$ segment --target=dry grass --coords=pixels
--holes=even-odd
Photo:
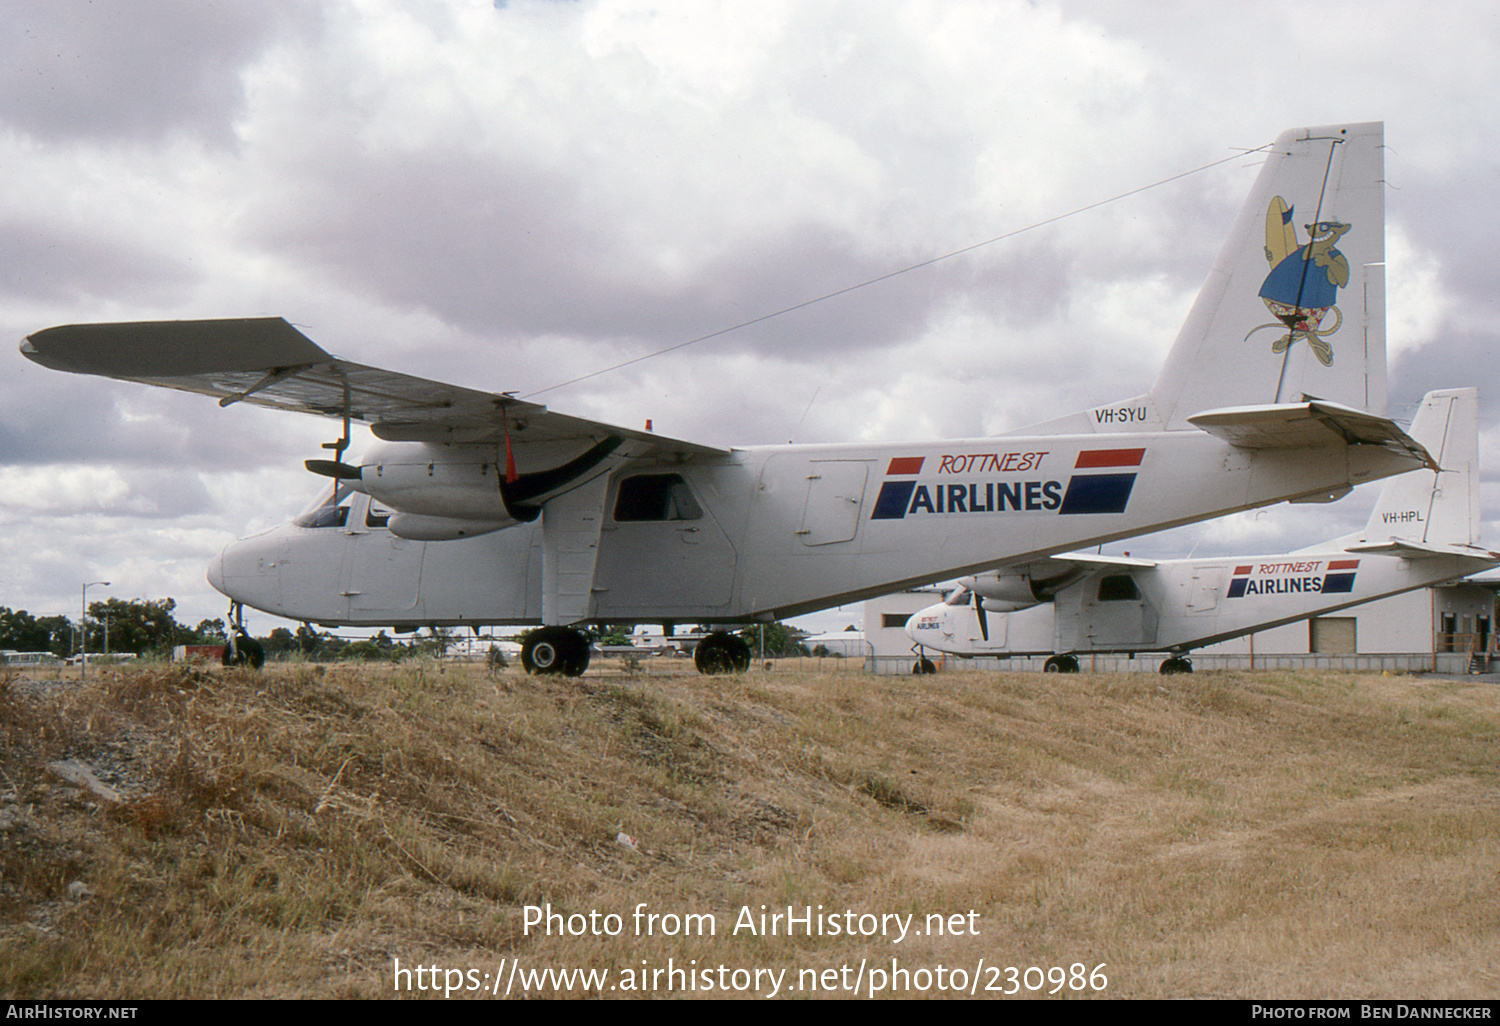
[[[827,969],[858,968],[904,966],[936,996],[938,978],[1010,988],[1003,967],[1106,966],[1107,997],[1488,997],[1500,990],[1500,887],[1496,877],[1500,692],[1488,686],[1398,677],[1271,673],[1160,677],[952,673],[929,679],[777,670],[712,681],[692,673],[541,680],[431,664],[376,668],[298,666],[260,674],[167,668],[108,672],[85,685],[0,680],[0,997],[371,997],[392,995],[396,959],[426,996],[524,970],[608,969],[607,997],[629,982],[703,995],[707,977],[650,977],[654,969],[737,970],[784,972],[782,994]],[[743,909],[905,914],[942,915],[957,934],[885,938],[732,934]],[[524,926],[528,904],[567,916],[620,915],[621,936],[560,936]],[[712,917],[717,936],[637,936],[631,912],[641,903],[660,915]],[[65,757],[89,764],[125,797],[117,803],[81,792],[44,768]],[[580,985],[529,993],[589,993]]]

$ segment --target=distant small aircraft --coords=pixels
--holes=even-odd
[[[1161,673],[1192,672],[1186,652],[1206,645],[1408,591],[1453,580],[1500,565],[1500,554],[1479,547],[1477,389],[1467,388],[1428,393],[1409,432],[1436,456],[1441,472],[1417,471],[1386,482],[1364,531],[1283,555],[1260,555],[1159,561],[1071,552],[1034,565],[1028,577],[991,572],[966,578],[945,600],[911,615],[905,629],[918,648],[917,672],[933,668],[923,649],[963,656],[1048,655],[1045,671],[1076,672],[1079,654],[1165,652]]]
[[[38,331],[21,344],[24,355],[50,368],[113,377],[342,419],[343,435],[309,469],[333,480],[320,500],[290,524],[230,544],[208,572],[238,624],[242,605],[318,624],[402,627],[539,623],[522,652],[531,671],[582,673],[590,654],[582,624],[634,623],[729,625],[773,621],[926,583],[1286,500],[1325,501],[1363,483],[1432,463],[1428,453],[1385,416],[1383,126],[1373,123],[1290,130],[1271,144],[1251,195],[1150,393],[1009,435],[952,441],[722,448],[565,416],[533,403],[348,362],[330,355],[280,318],[69,325]],[[743,640],[719,630],[696,646],[695,663],[704,672],[744,669],[751,655]],[[379,443],[355,463],[343,460],[353,420],[368,423]],[[1256,338],[1269,309],[1280,336],[1269,348]],[[1321,226],[1301,245],[1296,210]],[[1274,221],[1276,263],[1267,264]]]

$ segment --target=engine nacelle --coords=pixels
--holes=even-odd
[[[574,440],[529,443],[524,446],[524,460],[530,469],[509,476],[499,443],[450,443],[415,441],[392,441],[374,448],[358,467],[336,461],[308,460],[308,469],[344,483],[343,487],[368,494],[373,500],[393,512],[387,524],[398,537],[424,541],[452,540],[488,533],[538,518],[545,501],[608,469],[607,461],[623,441],[621,436],[610,436],[591,443]]]
[[[959,584],[983,598],[985,610],[996,612],[1008,612],[1031,607],[1047,600],[1049,596],[1039,593],[1029,574],[1011,572],[991,571],[982,574],[959,579]]]
[[[409,443],[381,446],[361,465],[358,488],[386,507],[421,521],[431,520],[478,521],[488,525],[478,534],[514,523],[499,489],[505,469],[496,445],[435,445]],[[390,527],[403,537],[417,537],[398,530],[395,517]]]

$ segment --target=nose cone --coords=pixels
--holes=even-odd
[[[905,625],[905,632],[912,641],[919,644],[931,644],[938,639],[943,618],[944,606],[940,603],[920,610],[909,617]]]
[[[222,552],[208,564],[206,575],[208,582],[218,591],[228,596],[228,592],[225,585],[224,572],[224,562],[225,554]]]
[[[211,585],[230,599],[256,609],[279,614],[281,601],[280,554],[284,544],[278,530],[230,542],[208,566],[206,576]]]

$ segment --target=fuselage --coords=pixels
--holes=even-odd
[[[1341,444],[1290,449],[1244,449],[1196,429],[1158,432],[993,438],[894,445],[768,446],[679,461],[630,460],[611,469],[602,496],[587,620],[595,622],[736,622],[778,619],[988,568],[1218,516],[1278,501],[1344,489],[1411,468],[1412,459],[1379,446]],[[309,517],[229,545],[209,573],[211,582],[235,601],[284,617],[333,625],[522,624],[542,621],[546,515],[472,537],[429,542],[398,537],[387,526],[388,512],[358,492],[339,497],[324,517]]]

